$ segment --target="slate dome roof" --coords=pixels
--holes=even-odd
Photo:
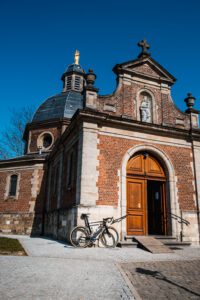
[[[84,73],[84,71],[80,65],[78,64],[72,63],[74,64],[72,64],[68,66],[66,71],[65,72],[65,73],[73,71],[73,72],[76,71],[74,72]]]
[[[77,109],[79,109],[83,108],[83,97],[81,93],[80,92],[72,91],[66,91],[68,92],[63,92],[61,93],[48,98],[47,100],[42,103],[36,111],[33,117],[32,122],[38,122],[52,119],[63,118],[70,118],[73,116]]]

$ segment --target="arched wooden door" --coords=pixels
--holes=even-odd
[[[156,158],[147,153],[140,153],[131,158],[128,162],[127,167],[127,235],[145,235],[149,234],[160,235],[165,235],[167,226],[166,221],[166,191],[165,187],[166,183],[166,178],[165,173],[161,165]]]

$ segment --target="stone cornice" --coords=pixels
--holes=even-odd
[[[33,129],[40,129],[54,127],[58,126],[67,125],[70,123],[70,119],[64,118],[62,119],[54,119],[44,120],[46,121],[35,122],[27,123],[26,127],[24,132],[23,139],[26,140],[28,136],[28,132]]]
[[[99,127],[106,126],[135,131],[150,134],[154,134],[158,136],[162,136],[171,137],[188,141],[189,143],[192,140],[200,141],[200,129],[192,129],[192,131],[185,129],[177,128],[169,126],[164,125],[160,125],[148,123],[144,123],[130,119],[124,116],[118,117],[103,113],[90,109],[85,109],[83,110],[78,110],[73,117],[70,124],[66,130],[60,138],[56,142],[52,151],[48,156],[48,160],[52,158],[63,146],[67,142],[67,138],[72,134],[77,134],[79,130],[82,123],[84,122],[97,123]]]
[[[96,122],[100,126],[108,125],[112,127],[116,127],[124,129],[136,130],[140,132],[151,133],[164,136],[172,137],[172,136],[178,139],[191,139],[191,137],[195,140],[200,140],[200,129],[192,129],[192,131],[185,129],[170,126],[153,124],[151,123],[144,123],[139,121],[133,120],[125,116],[118,117],[90,110],[81,110],[77,116],[80,120],[85,121]]]
[[[28,155],[24,155],[24,156],[12,158],[13,159],[4,160],[0,160],[0,169],[3,168],[15,166],[15,167],[26,166],[30,166],[38,164],[44,164],[46,160],[47,155],[34,155],[36,156]]]

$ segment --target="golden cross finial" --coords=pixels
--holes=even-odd
[[[74,56],[74,64],[78,64],[77,65],[79,64],[80,52],[77,50],[76,49]]]

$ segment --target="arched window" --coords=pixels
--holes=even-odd
[[[17,190],[17,185],[18,175],[14,174],[15,175],[11,175],[10,178],[9,194],[9,196],[16,196]]]

